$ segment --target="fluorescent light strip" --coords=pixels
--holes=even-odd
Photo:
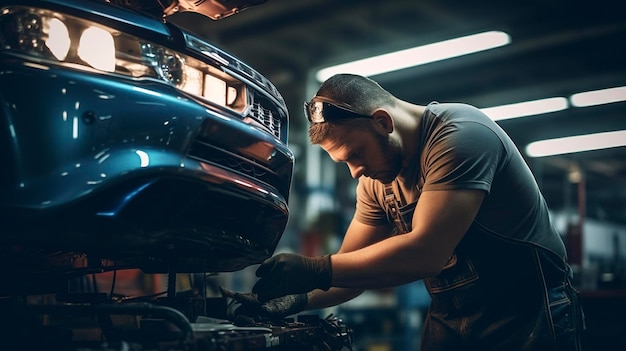
[[[592,106],[617,102],[626,101],[626,86],[618,87],[578,93],[570,96],[569,101],[563,97],[556,97],[491,107],[480,109],[495,121],[527,116],[559,111],[569,108],[570,106],[581,107]]]
[[[568,108],[568,100],[563,97],[555,97],[543,99],[523,102],[486,108],[480,109],[494,121],[509,119],[552,112],[560,111]]]
[[[334,75],[340,73],[348,73],[357,74],[365,76],[371,76],[420,65],[499,47],[510,43],[510,36],[506,33],[498,31],[491,31],[481,33],[434,43],[359,60],[322,69],[317,72],[316,77],[318,81],[322,82]]]
[[[549,139],[533,142],[527,145],[525,149],[526,154],[531,157],[540,157],[596,150],[624,146],[626,146],[626,130],[616,131],[575,136],[553,139]]]
[[[584,92],[575,94],[570,97],[570,101],[572,105],[578,107],[582,107],[598,105],[611,103],[615,102],[626,101],[626,87],[617,87],[613,88]]]

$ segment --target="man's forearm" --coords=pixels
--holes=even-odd
[[[360,295],[364,290],[341,288],[332,288],[327,291],[317,289],[307,293],[308,301],[306,308],[308,310],[321,309],[337,305],[350,300]]]

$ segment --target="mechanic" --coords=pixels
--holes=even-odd
[[[566,250],[561,238],[550,222],[547,205],[529,168],[513,142],[499,126],[477,108],[461,103],[431,103],[424,107],[398,99],[369,78],[342,73],[325,81],[311,101],[305,104],[305,113],[310,123],[309,136],[311,144],[319,144],[334,161],[346,163],[353,178],[358,179],[356,209],[339,251],[331,255],[309,257],[293,254],[278,254],[261,263],[256,272],[259,279],[250,293],[223,292],[239,301],[243,309],[277,317],[336,305],[358,296],[363,290],[393,287],[423,279],[432,300],[422,328],[421,350],[579,350],[584,320],[577,293],[571,282],[572,272],[566,260]]]

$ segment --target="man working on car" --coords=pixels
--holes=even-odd
[[[310,122],[309,135],[312,144],[319,144],[334,161],[346,163],[353,177],[358,178],[356,210],[339,251],[332,255],[309,257],[291,254],[279,254],[265,261],[257,270],[258,281],[250,294],[234,294],[239,301],[272,316],[284,316],[308,309],[317,309],[342,303],[369,289],[393,287],[423,278],[432,300],[423,328],[421,350],[580,350],[579,336],[583,323],[577,293],[570,283],[571,272],[562,240],[550,223],[547,206],[530,170],[514,144],[501,128],[478,109],[464,104],[432,103],[423,107],[398,99],[368,78],[346,74],[334,76],[324,82],[313,99],[305,104],[305,113]]]

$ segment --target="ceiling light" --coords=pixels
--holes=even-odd
[[[613,88],[584,92],[575,94],[570,97],[571,105],[578,107],[583,107],[611,103],[615,102],[626,101],[626,87],[617,87]]]
[[[592,134],[582,135],[553,139],[549,139],[533,142],[527,145],[525,149],[527,155],[531,157],[541,157],[555,155],[572,153],[595,150],[624,146],[626,146],[626,130],[621,130],[617,131],[607,132]]]
[[[568,108],[568,102],[566,98],[562,97],[553,97],[544,99],[522,102],[512,104],[496,106],[487,108],[480,109],[494,121],[508,119],[553,112],[563,110]]]
[[[490,31],[481,33],[434,43],[359,60],[322,69],[317,72],[316,78],[321,82],[338,73],[351,73],[366,76],[371,76],[442,60],[499,47],[510,43],[510,36],[504,32],[496,31]]]

